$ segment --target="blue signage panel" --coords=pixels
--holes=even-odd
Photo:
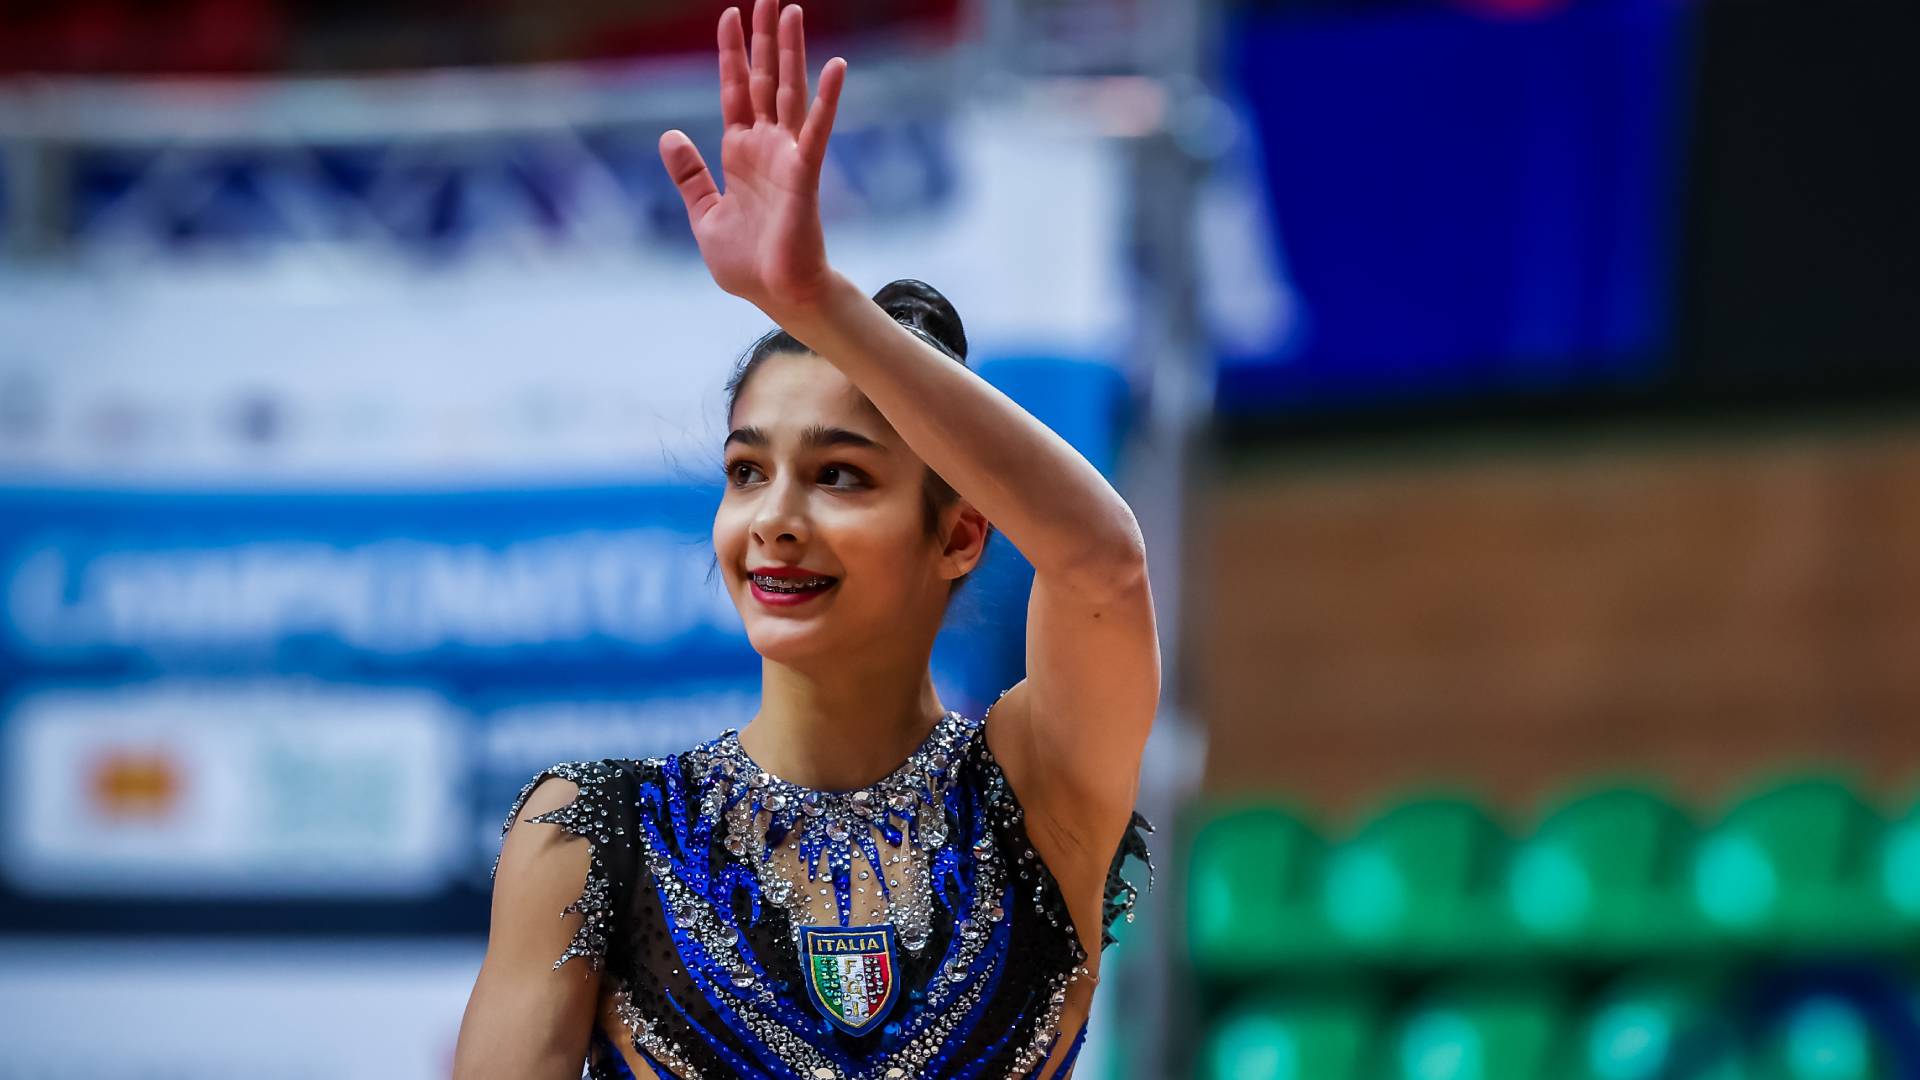
[[[710,535],[719,485],[663,484],[534,490],[298,492],[0,488],[0,925],[33,929],[418,928],[458,929],[480,912],[504,809],[525,779],[556,760],[666,753],[750,720],[758,705],[760,664],[715,566]],[[1022,674],[1028,565],[999,535],[955,602],[934,655],[934,675],[949,706],[976,713]],[[1124,418],[1125,381],[1101,364],[1003,361],[1009,391],[1110,472]],[[279,906],[281,921],[243,915]]]
[[[1232,347],[1221,356],[1216,402],[1222,413],[1241,416],[1452,401],[1508,393],[1544,394],[1632,385],[1650,378],[1671,335],[1672,279],[1692,6],[1661,0],[1618,0],[1525,17],[1484,17],[1429,7],[1244,14],[1227,40],[1229,73],[1258,138],[1273,237],[1299,309],[1281,340]]]

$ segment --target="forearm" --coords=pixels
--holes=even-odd
[[[1131,509],[1095,467],[1070,444],[989,383],[902,326],[845,278],[835,274],[828,285],[808,303],[774,314],[783,327],[846,375],[870,400],[913,451],[1007,536],[1038,572],[1066,572],[1140,561],[1140,532]]]

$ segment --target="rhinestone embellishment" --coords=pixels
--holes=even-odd
[[[980,728],[952,709],[941,717],[917,749],[889,775],[865,787],[837,793],[794,784],[761,768],[742,748],[737,730],[729,729],[706,747],[704,770],[713,795],[703,803],[703,814],[723,818],[726,850],[747,856],[769,900],[789,911],[797,922],[807,922],[812,895],[831,897],[840,926],[852,926],[856,893],[879,892],[879,909],[898,930],[901,945],[917,954],[932,936],[931,856],[949,837],[949,790],[954,782],[950,762]],[[776,857],[782,848],[791,849],[793,857]],[[875,886],[855,885],[873,879]]]
[[[1026,832],[1025,815],[983,737],[985,725],[948,712],[900,768],[876,783],[843,793],[804,789],[758,767],[741,749],[733,730],[681,754],[646,759],[559,763],[533,778],[515,801],[502,838],[540,777],[557,774],[579,784],[576,801],[537,817],[591,842],[588,881],[569,911],[584,918],[557,967],[576,955],[603,972],[612,1007],[587,1064],[591,1080],[613,1080],[621,1053],[681,1080],[739,1074],[750,1046],[789,1076],[874,1080],[949,1076],[983,1046],[998,1046],[988,1077],[1029,1077],[1055,1055],[1071,985],[1091,979],[1079,935]],[[881,1014],[866,1049],[824,1038],[820,1017],[796,996],[796,968],[782,931],[803,925],[868,926],[891,920],[903,958],[897,1011]],[[1106,922],[1132,914],[1135,890],[1117,873],[1125,857],[1146,855],[1137,814],[1107,882]]]

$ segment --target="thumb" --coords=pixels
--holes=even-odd
[[[696,226],[722,197],[712,174],[696,146],[684,132],[674,128],[663,134],[659,143],[659,150],[666,169],[683,199],[691,225]]]

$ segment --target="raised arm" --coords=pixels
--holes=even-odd
[[[717,285],[750,301],[841,371],[867,396],[915,453],[1006,535],[1036,569],[1028,620],[1028,677],[995,705],[992,728],[1010,772],[1046,777],[1045,791],[1025,792],[1058,809],[1051,815],[1082,844],[1109,853],[1129,817],[1140,755],[1156,708],[1160,682],[1158,646],[1141,532],[1129,506],[1082,454],[1003,394],[902,327],[827,261],[818,209],[818,178],[847,66],[838,57],[825,64],[810,108],[801,10],[756,0],[750,56],[737,9],[728,9],[719,23],[724,193],[691,141],[675,130],[662,137],[661,156],[680,189],[699,248]]]
[[[1035,568],[1027,621],[1027,677],[994,706],[995,750],[1016,780],[1037,775],[1046,785],[1021,792],[1028,803],[1043,801],[1062,827],[1107,850],[1130,815],[1138,764],[1157,705],[1160,681],[1158,645],[1142,535],[1131,509],[1092,465],[1066,441],[986,381],[906,330],[850,283],[840,282],[817,303],[788,315],[781,324],[841,370],[868,397],[916,454],[1006,535]]]

